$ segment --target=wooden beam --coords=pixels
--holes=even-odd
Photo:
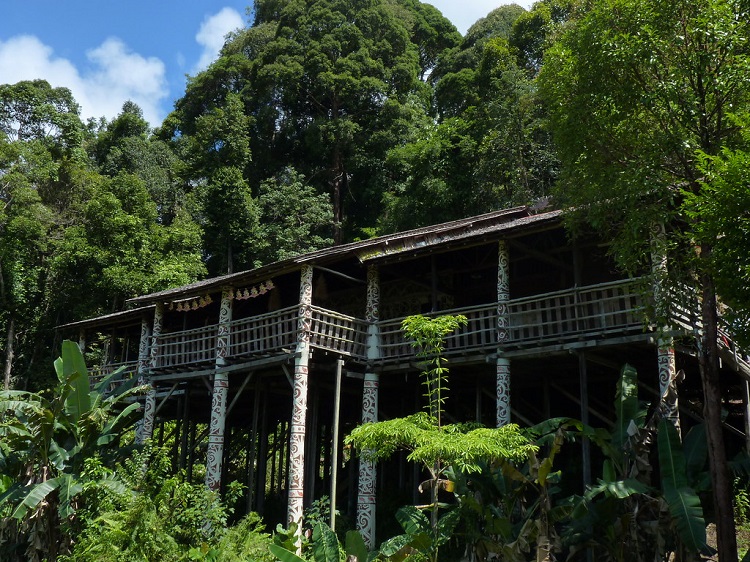
[[[244,391],[247,385],[250,381],[254,375],[254,371],[248,372],[248,374],[231,402],[228,407],[226,412],[226,416],[228,417],[236,403]]]

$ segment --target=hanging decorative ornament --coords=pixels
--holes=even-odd
[[[258,290],[254,287],[252,287],[250,294],[250,295],[252,298],[256,298],[258,295]]]
[[[205,300],[207,305],[212,303],[213,301],[209,293],[207,296],[206,294]],[[231,297],[232,296],[232,292],[230,291],[229,293]]]
[[[241,291],[238,289],[236,293],[236,299],[241,300],[243,299]]]
[[[265,294],[267,291],[267,289],[264,283],[261,283],[258,289],[258,293],[261,295]]]
[[[170,302],[168,310],[172,311],[173,309],[174,311],[174,302]]]
[[[246,299],[250,298],[251,295],[250,294],[247,288],[245,288],[243,294],[243,298]]]
[[[191,311],[192,309],[194,311],[198,309],[198,302],[194,299],[192,302]]]
[[[233,300],[235,297],[234,292],[231,290],[229,290],[227,295],[229,300]],[[207,295],[206,298],[207,302],[212,302],[211,299],[210,295]]]
[[[176,309],[178,312],[182,312],[183,310],[182,303],[180,302],[178,302],[176,308]]]
[[[203,296],[201,296],[198,301],[198,304],[200,308],[202,308],[206,306],[206,302]]]
[[[271,281],[270,279],[266,281],[266,288],[269,290],[275,288],[275,284],[274,286],[272,279]]]

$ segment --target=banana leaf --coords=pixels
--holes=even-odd
[[[356,558],[355,562],[367,562],[369,554],[367,547],[360,533],[354,530],[351,530],[346,533],[345,542],[345,551],[347,555],[347,559]]]
[[[62,344],[62,357],[57,359],[54,364],[58,377],[62,383],[70,387],[65,400],[65,412],[75,423],[79,420],[82,414],[90,410],[90,383],[87,369],[80,349],[76,343],[66,339]]]
[[[339,542],[336,534],[332,531],[328,525],[322,522],[318,522],[315,526],[313,532],[312,550],[314,558],[316,562],[339,562]]]
[[[694,552],[698,552],[704,550],[706,546],[706,525],[699,497],[688,484],[686,462],[679,436],[675,427],[667,418],[660,422],[657,438],[658,442],[658,449],[664,497],[668,505],[670,514],[683,544]]]
[[[304,558],[302,558],[294,553],[281,546],[274,544],[269,545],[269,550],[276,558],[282,562],[306,562]]]

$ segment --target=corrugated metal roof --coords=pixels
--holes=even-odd
[[[139,308],[114,313],[94,318],[65,324],[57,327],[58,330],[71,330],[77,328],[87,328],[102,324],[110,326],[121,325],[125,325],[139,321],[144,315],[153,314],[152,310],[156,307],[152,305],[150,306],[143,306]]]
[[[251,270],[210,278],[187,285],[129,299],[127,304],[138,306],[199,296],[211,290],[215,291],[224,286],[236,286],[264,281],[270,277],[295,270],[304,264],[324,264],[343,259],[355,257],[364,263],[378,260],[401,253],[411,252],[417,249],[424,251],[447,243],[484,237],[489,234],[502,232],[507,235],[530,226],[541,225],[547,222],[559,222],[561,211],[532,214],[526,206],[492,212],[467,218],[327,248],[301,255]]]

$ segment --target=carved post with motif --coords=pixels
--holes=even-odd
[[[137,385],[142,386],[148,384],[148,374],[150,363],[150,352],[149,341],[151,334],[150,325],[147,318],[143,317],[141,321],[141,330],[139,342],[139,346],[138,361],[136,371]],[[144,418],[138,421],[136,429],[136,443],[141,444],[144,442]]]
[[[370,265],[367,270],[367,290],[366,319],[368,323],[368,335],[367,346],[368,368],[364,376],[364,381],[362,403],[362,423],[378,421],[378,400],[379,376],[372,367],[372,362],[380,356],[379,315],[379,305],[380,297],[379,274],[377,267]],[[357,528],[360,532],[365,543],[370,548],[374,548],[375,544],[376,500],[376,464],[372,461],[360,457],[358,485],[357,518]]]
[[[660,396],[664,396],[668,391],[672,380],[676,375],[676,368],[674,340],[669,334],[669,299],[666,290],[668,278],[668,268],[665,226],[661,223],[653,225],[651,234],[652,254],[652,273],[654,281],[653,288],[655,311],[656,318],[660,324],[657,346],[657,358]],[[676,397],[670,401],[670,410],[668,416],[673,422],[679,431],[680,427],[678,402]]]
[[[163,303],[157,303],[154,314],[154,319],[151,337],[151,341],[150,356],[145,383],[149,384],[151,371],[155,369],[157,365],[158,351],[158,339],[162,331],[164,315],[164,307]],[[154,422],[156,403],[156,393],[155,388],[152,383],[146,397],[144,411],[142,431],[142,442],[152,438]]]
[[[498,350],[496,364],[496,423],[498,427],[508,424],[511,420],[510,391],[510,360],[502,356],[502,345],[508,341],[510,336],[510,326],[508,302],[510,297],[509,290],[510,271],[508,246],[506,241],[500,241],[498,245],[497,309],[497,336]]]
[[[310,353],[310,334],[312,318],[312,292],[313,270],[312,266],[304,265],[301,270],[298,324],[297,353],[294,370],[292,415],[290,437],[290,454],[288,507],[287,523],[298,523],[300,532],[304,506],[304,480],[306,425],[308,394],[308,369]]]
[[[216,345],[215,370],[212,392],[212,399],[206,462],[206,485],[209,490],[218,491],[221,483],[224,437],[227,406],[227,397],[229,382],[227,373],[220,370],[226,363],[230,335],[229,331],[232,318],[232,299],[233,291],[231,287],[225,287],[222,291],[222,295]]]

